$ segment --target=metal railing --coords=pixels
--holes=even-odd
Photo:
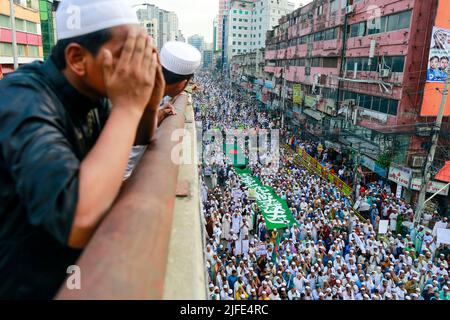
[[[110,300],[127,299],[137,299],[142,300],[163,298],[168,255],[179,170],[179,166],[170,160],[173,148],[182,141],[172,141],[171,136],[174,130],[184,128],[185,118],[185,112],[188,100],[188,96],[181,96],[173,103],[178,115],[167,118],[158,129],[157,138],[149,146],[133,174],[124,186],[118,198],[112,208],[99,227],[77,263],[81,271],[81,290],[69,290],[64,284],[55,299],[106,299]]]

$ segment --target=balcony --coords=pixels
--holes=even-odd
[[[182,299],[205,300],[207,291],[205,276],[203,251],[204,229],[199,203],[199,185],[196,156],[197,152],[195,123],[192,108],[186,96],[180,96],[174,104],[178,114],[166,119],[158,130],[157,138],[148,148],[132,176],[126,183],[113,207],[101,224],[77,263],[81,270],[81,290],[69,290],[64,284],[55,299],[62,300],[115,300]],[[189,155],[194,161],[189,164],[177,164],[171,160],[172,152],[178,147],[183,155]],[[177,130],[184,128],[184,136],[176,137]]]

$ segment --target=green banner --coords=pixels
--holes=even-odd
[[[315,107],[316,103],[316,98],[314,96],[306,95],[305,98],[305,104],[307,107],[311,107],[311,108]]]
[[[297,84],[293,85],[293,102],[299,104],[301,103],[301,84]]]
[[[235,168],[236,173],[242,182],[250,189],[256,189],[256,201],[263,214],[268,230],[281,229],[291,226],[296,223],[288,206],[286,201],[277,196],[271,188],[261,184],[260,180],[253,176],[250,170]]]

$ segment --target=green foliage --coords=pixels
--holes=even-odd
[[[390,152],[388,151],[381,154],[380,155],[376,161],[377,164],[384,168],[388,168],[389,167],[391,163],[393,158],[393,154]]]

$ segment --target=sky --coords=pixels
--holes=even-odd
[[[183,34],[186,38],[195,34],[199,34],[205,37],[205,42],[212,43],[213,39],[213,21],[219,10],[219,0],[129,0],[133,5],[137,4],[148,3],[153,4],[162,9],[175,12],[179,19],[179,26]],[[309,0],[289,0],[295,4],[297,9],[301,2],[303,5],[311,1]]]

